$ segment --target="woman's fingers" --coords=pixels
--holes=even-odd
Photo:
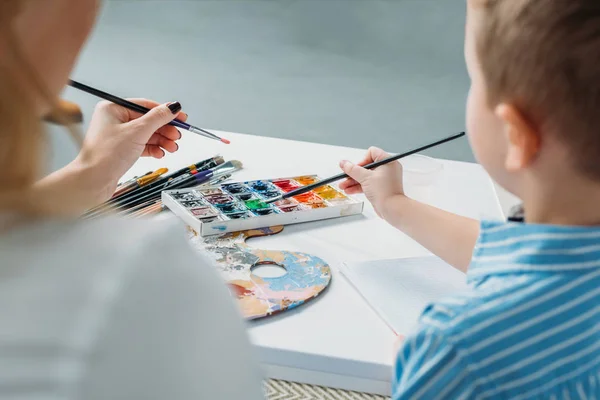
[[[166,150],[171,153],[173,153],[177,151],[179,147],[175,141],[168,138],[164,136],[157,132],[158,133],[154,133],[148,142],[148,145],[158,146]]]
[[[158,129],[157,133],[168,139],[175,141],[181,139],[181,133],[178,129],[174,127],[169,125],[166,125]]]
[[[143,98],[128,98],[127,100],[131,102],[146,108],[151,109],[161,104],[155,101]],[[142,114],[132,110],[126,109],[128,113],[129,121],[140,117]],[[179,112],[176,117],[178,119],[182,121],[187,121],[188,115],[183,112]]]
[[[151,157],[159,159],[163,158],[165,156],[165,152],[160,147],[156,145],[153,145],[147,144],[144,151],[141,156],[150,157]]]
[[[140,98],[127,98],[126,100],[146,108],[151,109],[161,104],[159,103],[148,99]],[[131,120],[139,118],[139,117],[144,114],[129,109],[124,107],[127,111],[128,115],[128,118],[131,122]]]
[[[180,112],[177,116],[176,118],[180,120],[186,122],[188,118],[188,114],[184,112]]]

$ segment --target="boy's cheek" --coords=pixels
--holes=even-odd
[[[472,85],[468,96],[467,103],[466,118],[467,136],[472,150],[477,160],[481,162],[482,145],[480,136],[481,122],[480,107],[475,90]]]
[[[466,120],[468,138],[473,152],[477,160],[496,181],[502,173],[504,163],[502,154],[504,153],[503,147],[502,125],[498,119],[488,107],[483,93],[477,88],[472,86],[469,95],[467,103],[467,113]]]

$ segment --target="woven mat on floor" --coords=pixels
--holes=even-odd
[[[267,400],[384,400],[390,398],[382,396],[348,391],[324,387],[278,380],[269,380],[265,382],[265,391]]]

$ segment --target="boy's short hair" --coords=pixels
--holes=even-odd
[[[554,135],[566,145],[576,168],[592,179],[600,181],[600,0],[473,0],[474,5],[482,17],[478,20],[475,35],[477,53],[488,92],[488,101],[492,107],[504,101],[514,104],[534,123]]]

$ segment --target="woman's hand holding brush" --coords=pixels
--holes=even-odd
[[[165,155],[165,151],[172,153],[178,150],[177,140],[182,136],[175,127],[166,125],[176,117],[184,121],[188,116],[182,112],[180,103],[159,104],[150,100],[134,99],[136,103],[142,104],[152,110],[145,114],[136,113],[124,107],[108,102],[100,102],[96,108],[81,150],[76,159],[64,168],[37,182],[34,188],[34,195],[47,198],[56,197],[56,201],[48,201],[48,204],[54,204],[57,209],[52,213],[65,213],[77,215],[109,199],[115,191],[118,181],[133,165],[142,156],[161,158]]]
[[[173,153],[179,149],[177,142],[182,136],[178,129],[167,124],[175,118],[185,121],[188,115],[181,112],[181,105],[177,102],[161,105],[153,101],[142,99],[133,99],[133,101],[153,110],[144,115],[110,102],[103,101],[98,104],[91,121],[90,126],[77,161],[88,168],[95,171],[97,187],[101,187],[103,194],[97,203],[107,200],[114,192],[118,181],[132,166],[141,157],[152,157],[160,159],[168,152]]]

